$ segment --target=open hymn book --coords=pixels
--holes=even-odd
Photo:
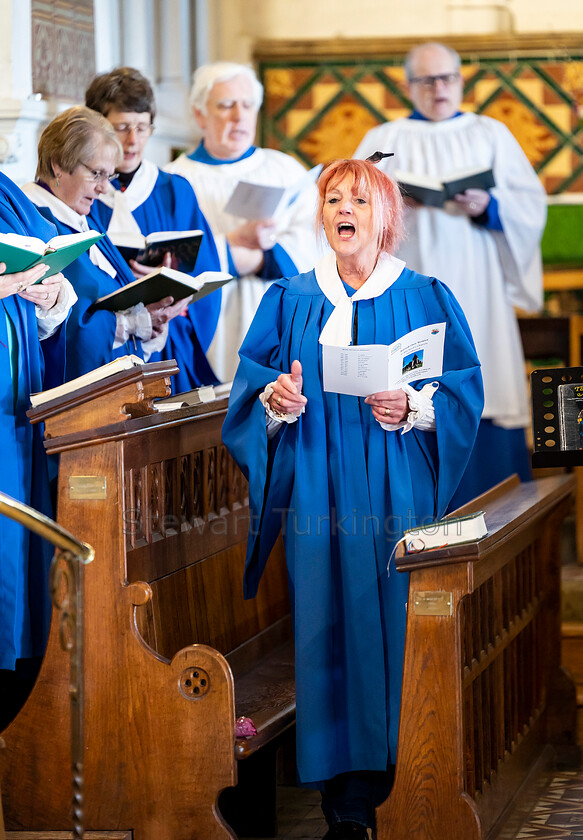
[[[389,345],[377,345],[323,346],[323,382],[325,391],[364,397],[380,392],[399,388],[402,384],[421,379],[442,376],[446,322],[424,326],[410,332]]]
[[[445,174],[440,178],[397,170],[392,174],[398,183],[403,195],[412,199],[425,206],[442,207],[446,201],[453,200],[456,195],[464,192],[469,189],[477,189],[488,190],[495,186],[494,176],[491,168],[477,170],[473,169],[461,169]]]
[[[206,271],[195,277],[171,268],[161,267],[140,278],[95,301],[90,308],[94,310],[103,309],[114,312],[123,311],[132,307],[141,302],[146,306],[167,297],[173,297],[176,302],[192,295],[194,301],[199,300],[234,279],[232,275],[224,272]]]
[[[136,232],[113,232],[108,234],[111,241],[118,249],[126,261],[134,259],[141,264],[154,267],[161,265],[164,255],[169,252],[172,258],[172,267],[176,268],[187,273],[193,272],[203,236],[203,232],[199,230],[190,230],[186,231],[162,231],[150,233],[146,236]]]
[[[106,364],[51,389],[31,394],[30,399],[32,406],[36,407],[66,395],[84,387],[103,380],[116,374],[134,367],[144,365],[144,361],[138,356],[132,354],[119,357]]]
[[[49,269],[39,282],[61,271],[83,253],[102,238],[104,234],[91,230],[90,231],[56,236],[46,243],[40,238],[23,236],[12,233],[6,233],[0,234],[0,261],[6,264],[6,274],[11,274],[27,270],[38,264],[48,264]]]

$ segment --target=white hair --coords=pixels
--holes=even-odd
[[[404,66],[407,80],[410,82],[415,75],[413,66],[419,52],[428,47],[436,47],[440,48],[449,54],[453,59],[455,67],[455,71],[458,71],[461,65],[461,60],[459,54],[452,48],[440,42],[425,42],[414,47],[410,50],[405,59]]]
[[[263,99],[263,86],[259,81],[252,67],[238,63],[221,61],[204,65],[196,69],[193,75],[193,82],[190,94],[190,106],[206,115],[208,98],[215,83],[228,81],[238,76],[245,76],[251,82],[252,86],[254,105],[258,111],[261,106]]]

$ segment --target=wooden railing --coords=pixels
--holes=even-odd
[[[54,545],[56,550],[50,569],[50,593],[53,604],[58,613],[59,636],[62,649],[69,653],[69,679],[72,804],[71,810],[74,839],[83,838],[83,775],[84,753],[84,615],[83,592],[84,567],[94,559],[94,552],[92,547],[78,540],[62,527],[41,513],[0,492],[0,514],[7,516]],[[4,824],[1,803],[0,804],[0,837],[4,837]],[[66,663],[64,659],[62,663],[63,673],[67,674]],[[0,738],[0,746],[7,746]]]

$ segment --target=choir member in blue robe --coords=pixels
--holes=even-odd
[[[30,405],[29,394],[63,382],[64,362],[64,331],[61,326],[75,297],[72,288],[60,274],[38,283],[47,270],[43,265],[18,274],[6,275],[2,264],[0,279],[0,377],[1,389],[0,436],[2,443],[3,468],[0,481],[0,491],[50,516],[54,516],[49,487],[47,460],[42,441],[42,426],[29,424],[26,412]],[[45,647],[51,611],[48,589],[48,572],[53,552],[52,546],[9,519],[2,516],[0,527],[0,730],[15,713],[29,690]],[[34,206],[10,180],[0,173],[0,233],[39,237],[45,242],[56,234],[55,228],[41,216]]]
[[[119,356],[134,353],[148,361],[152,354],[162,351],[166,340],[169,320],[179,314],[189,300],[174,302],[170,297],[146,306],[140,304],[122,312],[89,309],[95,300],[124,286],[135,279],[119,252],[106,236],[63,271],[74,286],[78,298],[67,323],[67,346],[66,379],[69,380],[104,364]],[[85,106],[76,106],[59,114],[44,130],[39,141],[39,161],[37,169],[37,182],[25,186],[24,190],[46,218],[54,224],[60,234],[87,231],[89,227],[86,217],[95,198],[104,191],[121,155],[121,146],[110,124],[100,115]]]
[[[120,67],[94,78],[86,93],[86,105],[106,117],[114,129],[123,147],[123,160],[117,165],[118,175],[93,204],[89,218],[97,229],[106,231],[113,236],[117,233],[140,233],[144,235],[161,231],[201,230],[204,235],[198,255],[194,274],[222,269],[212,233],[191,186],[183,177],[164,172],[144,158],[145,148],[153,130],[156,110],[153,92],[148,80],[135,68]],[[218,381],[205,356],[216,329],[221,305],[221,292],[219,291],[191,304],[169,326],[169,334],[161,358],[175,358],[181,371],[173,379],[172,386],[176,393]],[[130,264],[137,277],[153,269],[131,260]]]
[[[398,244],[402,204],[397,185],[368,161],[335,161],[320,176],[318,217],[332,249],[311,272],[275,282],[266,292],[242,346],[222,439],[249,481],[251,520],[244,582],[246,598],[254,596],[269,553],[280,529],[283,533],[290,585],[296,652],[297,758],[300,782],[322,788],[322,807],[330,828],[326,838],[367,838],[366,827],[374,824],[374,807],[387,795],[396,754],[409,576],[397,572],[390,561],[395,544],[406,528],[442,517],[463,473],[474,442],[484,400],[480,370],[467,322],[455,298],[437,279],[415,273],[390,254]],[[389,344],[416,328],[446,324],[442,376],[362,397],[323,391],[323,345]]]

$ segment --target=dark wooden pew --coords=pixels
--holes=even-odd
[[[168,394],[170,367],[158,364],[123,373],[31,412],[35,421],[45,420],[48,452],[60,454],[58,522],[94,546],[96,558],[85,574],[85,774],[84,824],[92,837],[107,838],[130,832],[134,840],[222,840],[237,836],[217,809],[218,793],[237,782],[237,764],[253,761],[265,752],[273,771],[274,743],[295,721],[293,654],[286,573],[281,545],[274,551],[256,600],[243,601],[242,580],[248,520],[246,483],[219,440],[227,399],[164,415],[152,414],[152,398]],[[38,681],[26,705],[2,735],[5,741],[4,808],[7,829],[35,831],[30,838],[70,830],[69,739],[68,726],[69,685],[54,623]],[[240,714],[252,718],[258,734],[251,738],[235,738],[235,720]],[[271,808],[275,782],[266,793]]]
[[[575,743],[575,690],[560,665],[560,533],[562,521],[571,508],[575,482],[572,476],[560,475],[522,484],[514,477],[458,511],[485,510],[488,535],[477,542],[410,555],[397,551],[396,567],[410,573],[403,693],[395,783],[389,799],[377,810],[379,840],[483,840],[498,837],[520,802],[524,805],[541,775],[556,762],[577,766],[581,755]]]

